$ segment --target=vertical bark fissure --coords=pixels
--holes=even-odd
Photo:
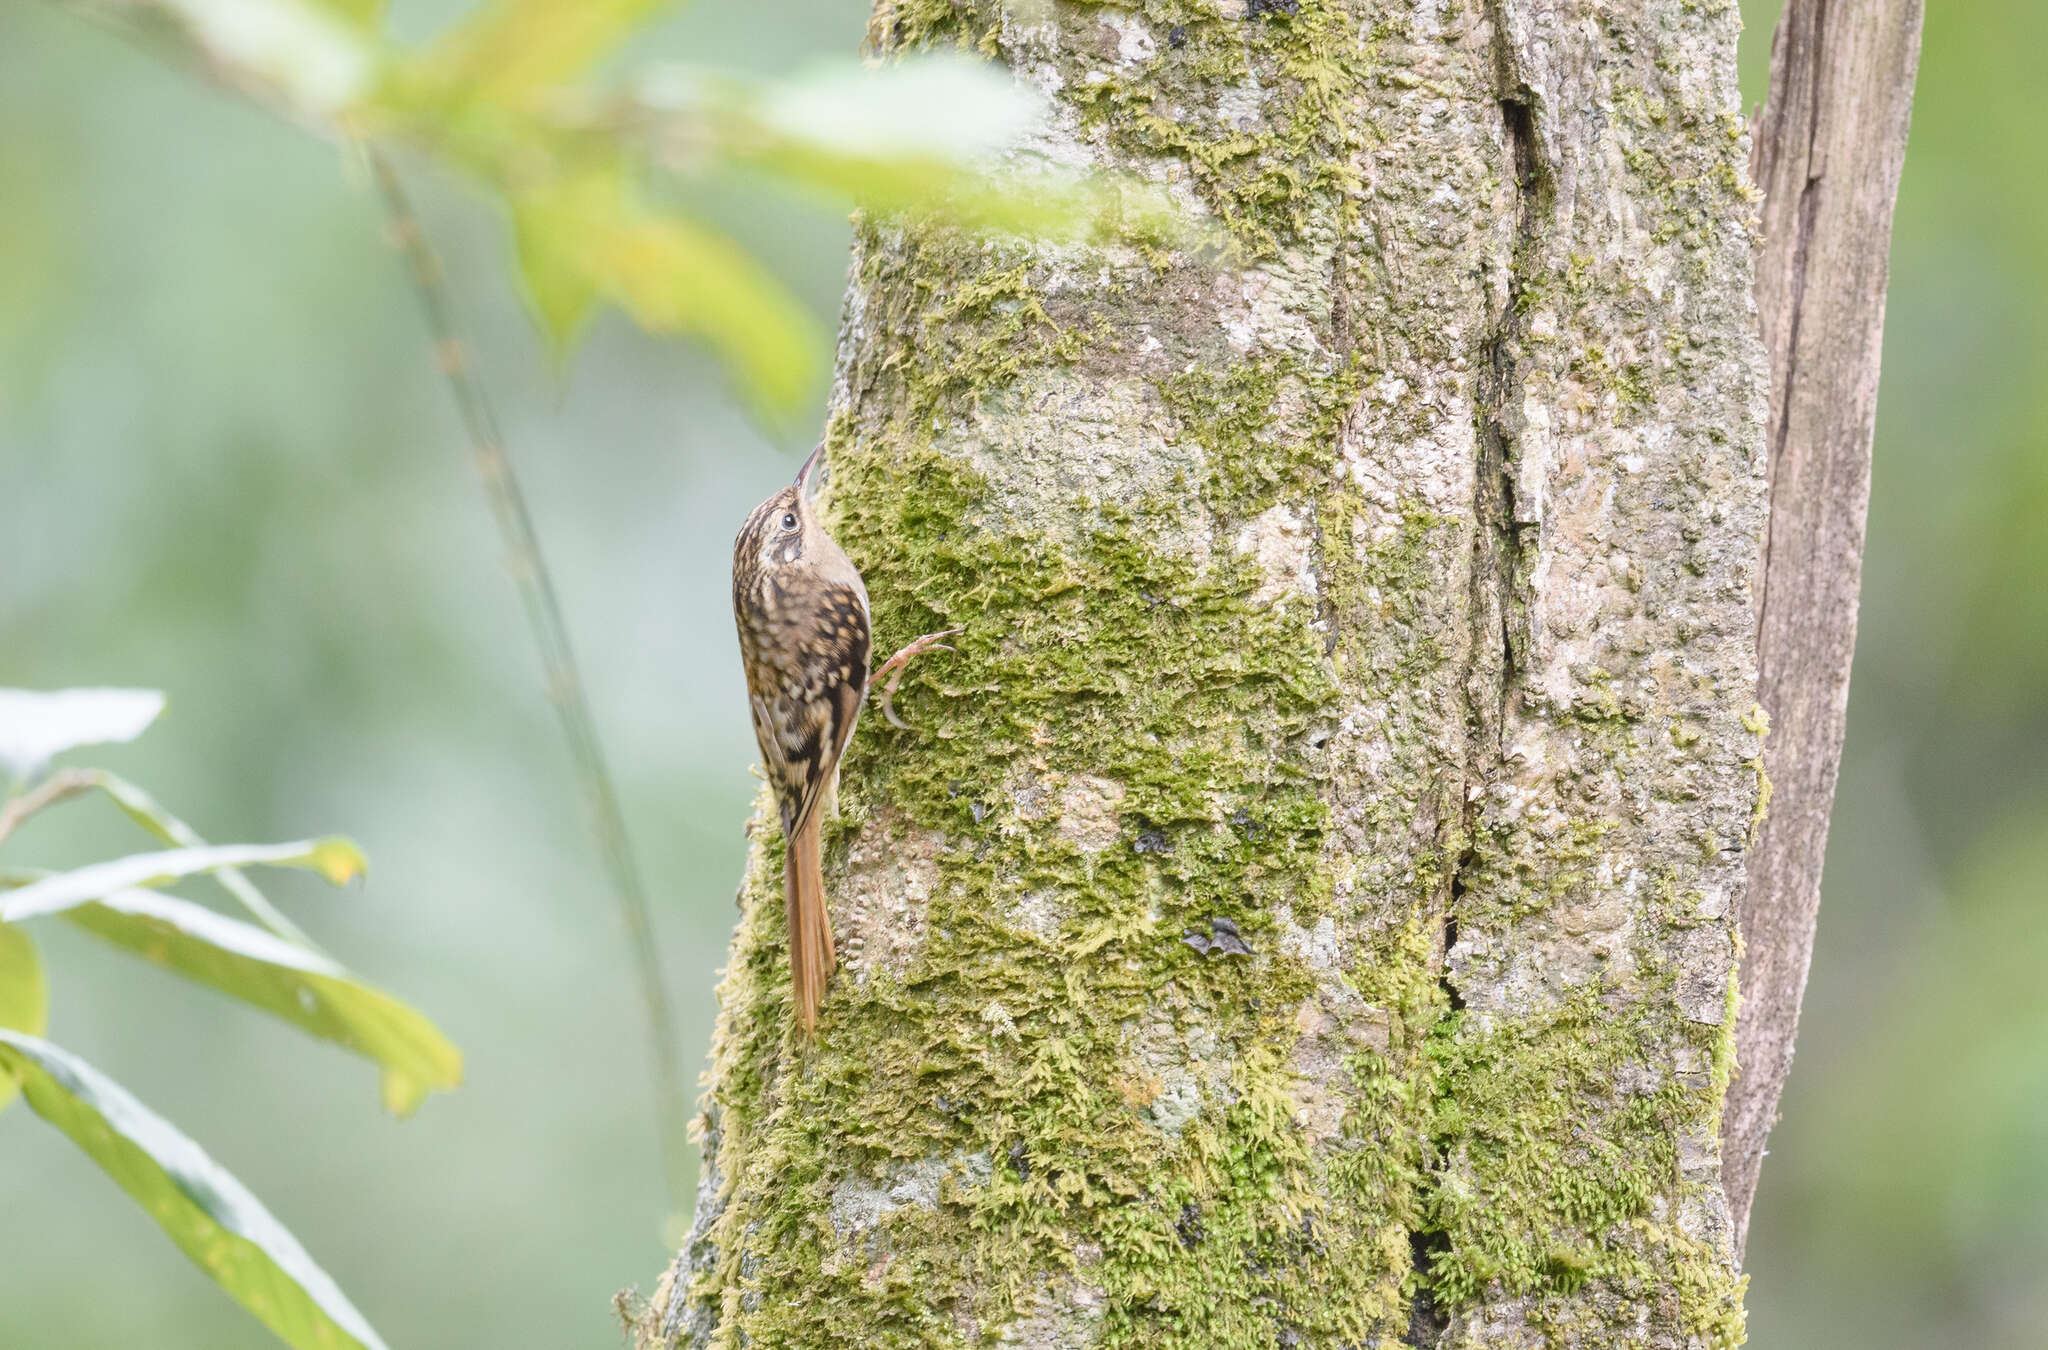
[[[1466,750],[1455,822],[1447,822],[1439,845],[1454,855],[1442,914],[1439,984],[1445,1018],[1461,1013],[1467,1006],[1449,961],[1459,939],[1459,909],[1477,853],[1470,843],[1479,828],[1479,793],[1495,778],[1506,753],[1504,730],[1518,665],[1514,623],[1523,551],[1511,472],[1512,422],[1522,393],[1518,357],[1526,272],[1548,205],[1548,179],[1539,156],[1528,89],[1520,86],[1497,101],[1506,166],[1514,185],[1515,224],[1504,303],[1481,343],[1473,408],[1476,456],[1474,475],[1469,664],[1463,683],[1467,708]],[[1430,1284],[1431,1264],[1450,1247],[1447,1233],[1424,1226],[1410,1231],[1414,1292],[1406,1344],[1427,1349],[1438,1345],[1451,1325],[1448,1315],[1437,1308]],[[1424,1185],[1441,1184],[1446,1143],[1433,1139]],[[1505,70],[1504,45],[1495,49]]]

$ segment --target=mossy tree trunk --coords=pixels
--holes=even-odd
[[[908,732],[868,718],[850,755],[825,867],[844,960],[813,1044],[791,1025],[776,831],[758,816],[715,1043],[697,1224],[642,1324],[651,1345],[1312,1347],[1732,1344],[1742,1321],[1716,1135],[1731,1049],[1736,911],[1759,794],[1752,591],[1764,514],[1764,381],[1750,288],[1754,208],[1735,86],[1735,0],[1157,0],[1128,7],[883,0],[872,29],[884,52],[958,43],[1001,59],[1055,102],[1045,154],[1149,177],[1221,226],[1232,249],[1170,252],[1147,240],[1051,249],[870,226],[856,246],[830,430],[829,517],[868,580],[881,649],[938,626],[964,625],[957,655],[926,658],[898,700]]]

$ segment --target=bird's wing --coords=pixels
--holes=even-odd
[[[777,690],[753,691],[754,723],[769,780],[775,791],[786,831],[792,835],[808,819],[830,787],[840,756],[856,725],[865,689],[871,642],[867,608],[853,588],[834,585],[825,590]]]

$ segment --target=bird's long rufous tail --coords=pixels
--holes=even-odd
[[[793,996],[798,1017],[806,1032],[815,1027],[818,1008],[836,961],[831,924],[824,897],[819,840],[819,812],[814,811],[789,840],[785,868],[785,887]]]

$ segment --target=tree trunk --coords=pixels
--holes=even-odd
[[[1757,292],[1763,333],[1772,358],[1768,430],[1771,515],[1758,603],[1760,698],[1773,720],[1766,761],[1773,792],[1768,815],[1751,852],[1740,927],[1745,941],[1737,1042],[1740,1073],[1730,1087],[1725,1134],[1725,1181],[1740,1251],[1769,1133],[1787,1073],[1818,917],[1822,865],[1844,732],[1868,497],[1893,207],[1903,162],[1920,41],[1922,0],[1790,0],[1775,32],[1769,100],[1756,129],[1756,180],[1766,193]]]
[[[641,1324],[648,1345],[1318,1347],[1733,1344],[1742,1319],[1717,1134],[1734,1042],[1735,922],[1760,784],[1752,593],[1764,517],[1764,372],[1751,296],[1752,224],[1731,0],[1227,0],[1128,8],[882,0],[872,31],[885,52],[956,42],[997,56],[1054,100],[1047,156],[1148,177],[1218,224],[1230,247],[1203,251],[1127,235],[1084,248],[992,243],[930,229],[862,228],[848,294],[830,437],[829,519],[868,580],[880,647],[958,623],[960,652],[926,659],[897,700],[909,731],[867,718],[850,755],[825,865],[844,960],[812,1044],[791,1025],[776,830],[758,815],[711,1068],[697,1225]]]

